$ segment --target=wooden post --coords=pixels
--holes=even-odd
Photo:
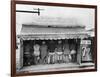
[[[77,63],[80,64],[81,64],[81,43],[80,45],[81,39],[78,39],[78,45],[77,56]]]
[[[23,66],[23,39],[20,39],[20,63],[19,68],[22,68]]]
[[[20,44],[21,46],[20,42],[20,38],[16,38],[17,42],[16,40],[17,44],[17,48],[18,47],[16,50],[16,69],[19,70],[20,68],[20,48],[21,48]]]

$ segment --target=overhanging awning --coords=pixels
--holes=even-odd
[[[55,39],[53,40],[58,39],[68,39],[81,38],[84,39],[82,38],[87,38],[88,36],[87,32],[83,31],[85,30],[80,28],[74,28],[76,27],[72,28],[73,27],[69,28],[71,27],[66,28],[62,27],[64,28],[57,28],[45,27],[27,26],[23,25],[25,26],[22,26],[21,33],[19,36],[24,40],[36,40],[34,39],[39,40],[39,39],[44,40],[44,39],[47,40],[51,40]]]
[[[74,39],[81,38],[81,39],[89,37],[87,35],[79,34],[74,35],[72,34],[63,34],[65,35],[60,34],[54,35],[56,34],[47,34],[49,35],[44,34],[42,35],[25,35],[20,37],[24,40],[50,40],[63,39]]]

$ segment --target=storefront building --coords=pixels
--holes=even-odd
[[[67,64],[71,62],[72,63],[76,63],[80,66],[85,65],[85,66],[94,65],[93,60],[92,42],[92,40],[91,39],[87,39],[91,37],[85,29],[85,26],[73,26],[61,27],[43,26],[35,24],[33,25],[27,24],[23,24],[22,26],[20,35],[17,35],[17,36],[19,40],[18,46],[18,50],[15,52],[18,52],[17,56],[16,61],[18,61],[17,69],[19,69],[25,66],[43,64],[48,64],[65,63]],[[40,52],[37,54],[40,54],[36,56],[34,52],[35,52],[35,45],[38,44],[37,47],[37,48]],[[42,51],[42,44],[44,44],[46,45],[44,49]],[[53,41],[53,44],[51,44],[49,43]],[[61,44],[61,48],[60,50],[60,45],[58,44]],[[52,49],[49,48],[51,47]],[[44,60],[45,57],[45,62]],[[37,50],[36,54],[37,52],[38,52]],[[60,52],[61,50],[61,54]],[[64,52],[65,50],[65,54]],[[43,61],[42,59],[43,57]],[[89,63],[91,64],[88,64]]]

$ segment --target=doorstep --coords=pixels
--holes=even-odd
[[[90,66],[94,66],[95,64],[91,62],[87,63],[82,63],[81,62],[80,67],[84,67],[87,66],[85,67]]]

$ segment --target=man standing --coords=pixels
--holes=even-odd
[[[31,50],[30,44],[27,44],[25,47],[24,57],[24,61],[25,65],[30,65],[31,63],[31,52],[30,54]]]
[[[65,43],[63,44],[64,56],[63,55],[64,59],[64,62],[69,62],[70,60],[70,56],[69,58],[70,54],[70,50],[69,47],[68,40],[65,40]]]
[[[48,48],[45,41],[43,41],[41,47],[40,45],[40,49],[41,55],[40,53],[41,57],[41,63],[44,64],[46,63],[47,53],[48,55],[47,51],[47,47]]]
[[[75,43],[71,44],[70,50],[72,51],[70,52],[72,60],[70,61],[75,62],[76,60],[76,46]]]
[[[35,64],[38,64],[39,63],[40,55],[40,46],[37,44],[36,44],[33,46],[34,50],[34,55],[33,53],[34,56]]]

